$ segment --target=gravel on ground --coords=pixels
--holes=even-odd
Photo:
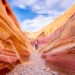
[[[15,67],[13,71],[10,72],[6,75],[58,75],[57,72],[52,71],[50,68],[45,65],[45,63],[36,50],[35,52],[32,56],[31,54],[30,60],[24,63],[25,64],[20,64]]]

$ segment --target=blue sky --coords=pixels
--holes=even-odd
[[[8,0],[8,1],[10,5],[18,20],[20,24],[21,29],[25,31],[32,31],[30,32],[36,31],[48,24],[52,21],[57,17],[60,16],[60,15],[74,4],[75,4],[75,0]]]

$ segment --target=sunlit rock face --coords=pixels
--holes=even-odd
[[[41,29],[35,32],[26,32],[25,30],[25,32],[29,38],[34,39],[35,39],[42,33],[44,33],[45,36],[49,36],[50,35],[59,28],[65,24],[68,20],[75,12],[75,5],[73,5],[73,6],[60,16],[56,18],[53,22],[49,22],[51,23],[45,26]],[[35,33],[35,37],[34,35]]]
[[[10,71],[13,67],[14,68],[15,65],[19,63],[22,63],[28,59],[31,53],[33,53],[33,49],[30,43],[27,39],[25,35],[21,30],[18,22],[9,5],[7,1],[8,0],[0,0],[0,70],[4,69],[5,67],[7,70],[7,67]]]
[[[75,13],[71,16],[70,17],[66,23],[62,26],[59,33],[54,36],[51,40],[50,39],[48,44],[47,44],[38,51],[42,53],[42,58],[44,58],[48,66],[52,67],[52,69],[57,70],[57,71],[66,73],[68,75],[75,75]]]

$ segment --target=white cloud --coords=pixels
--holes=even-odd
[[[73,6],[71,5],[75,4],[75,0],[13,0],[12,3],[13,6],[17,6],[17,7],[25,9],[28,5],[31,9],[33,11],[40,14],[41,13],[48,13],[48,15],[51,10],[51,9],[54,10],[51,8],[56,7],[54,8],[60,7],[58,8],[62,9],[60,8],[65,9],[69,8],[69,6]]]
[[[21,4],[17,7],[24,9],[26,8]]]
[[[71,7],[74,3],[75,5],[75,0],[62,0],[60,4],[59,3],[60,8],[65,8],[63,9]]]
[[[45,16],[42,15],[38,16],[37,17],[33,19],[29,19],[22,22],[21,26],[22,30],[31,31],[36,31],[40,29],[44,26],[48,24],[56,18],[58,16],[54,16],[54,17],[50,15],[49,16]],[[59,14],[58,15],[59,17]]]
[[[64,12],[64,10],[68,9],[68,8],[74,4],[75,4],[75,0],[13,0],[11,4],[12,6],[16,6],[23,9],[26,9],[27,6],[30,7],[33,12],[38,13],[38,16],[33,19],[24,20],[21,25],[22,30],[33,31],[35,31],[39,29],[48,24],[63,12]],[[47,14],[50,16],[44,16],[41,14]],[[61,12],[60,13],[60,9],[65,9]]]

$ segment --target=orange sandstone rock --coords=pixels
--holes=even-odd
[[[8,68],[10,71],[16,64],[21,63],[22,63],[27,60],[28,57],[29,59],[30,54],[33,53],[33,49],[30,43],[26,37],[21,30],[18,22],[8,3],[7,0],[0,0],[0,70],[6,68]]]

